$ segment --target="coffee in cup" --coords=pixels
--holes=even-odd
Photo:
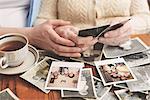
[[[1,68],[14,67],[21,65],[26,58],[28,51],[28,42],[29,44],[27,37],[21,34],[17,33],[11,33],[7,34],[0,36],[0,66]]]

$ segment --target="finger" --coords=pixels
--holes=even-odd
[[[120,34],[120,29],[116,29],[118,30],[110,31],[104,34],[104,37],[108,38],[115,37],[119,36]]]
[[[100,38],[99,41],[101,43],[114,46],[117,46],[123,43],[129,39],[129,37],[130,36],[126,35],[122,37],[110,38]]]
[[[72,24],[68,21],[60,20],[49,20],[48,23],[53,25],[56,26],[60,26]]]
[[[73,33],[78,34],[79,30],[79,28],[72,26],[70,26],[70,31],[75,32]]]
[[[81,48],[77,47],[73,47],[65,46],[58,44],[52,41],[50,41],[50,43],[54,50],[55,48],[55,51],[64,52],[78,53],[82,51]]]
[[[48,37],[55,42],[55,43],[68,46],[74,46],[76,44],[71,41],[71,40],[60,37],[53,29],[49,29],[48,32],[50,34],[52,34]]]
[[[93,37],[91,36],[87,36],[89,37],[78,37],[76,43],[76,44],[80,45],[81,44],[90,44],[90,43],[93,39]]]
[[[104,37],[105,36],[106,37],[116,37],[121,33],[123,33],[128,30],[131,29],[131,26],[129,22],[126,23],[121,27],[113,31],[112,31],[105,33]]]

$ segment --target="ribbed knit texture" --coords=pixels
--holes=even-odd
[[[150,31],[150,13],[149,8],[147,2],[147,0],[42,0],[42,3],[39,15],[37,20],[35,24],[39,24],[49,19],[59,19],[68,20],[72,22],[72,24],[80,28],[82,28],[94,26],[99,26],[109,24],[113,21],[113,22],[118,21],[120,21],[130,17],[132,17],[132,19],[131,23],[136,33],[145,33]]]

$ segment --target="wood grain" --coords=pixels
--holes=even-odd
[[[5,75],[1,75],[0,73],[0,90],[2,90],[6,88],[10,88],[21,100],[59,100],[61,99],[60,92],[58,91],[52,91],[48,94],[43,93],[43,92],[34,86],[24,80],[20,78],[19,79],[19,75],[10,75],[12,76]],[[136,37],[140,37],[146,44],[150,46],[150,34],[143,34],[137,35],[138,34],[130,36],[133,38]],[[91,67],[88,64],[87,68]],[[95,73],[97,72],[92,71]]]

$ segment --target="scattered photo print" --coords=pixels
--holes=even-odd
[[[133,38],[132,40],[131,38],[132,45],[131,43],[131,48],[133,48],[129,50],[125,50],[121,48],[118,46],[111,46],[105,45],[103,51],[104,49],[104,54],[106,58],[114,58],[128,55],[136,53],[143,52],[149,49],[149,48],[141,39],[137,38]]]
[[[110,92],[108,92],[99,100],[118,100],[114,93]]]
[[[92,65],[94,65],[94,61],[99,61],[101,59],[102,55],[103,48],[103,44],[97,43],[95,45],[90,47],[90,48],[83,52],[81,57],[79,58],[71,58],[72,60],[79,61]]]
[[[94,85],[92,74],[92,72],[90,68],[84,68],[86,69],[82,69],[81,76],[81,80],[79,86],[79,91],[68,91],[62,90],[61,93],[62,97],[75,97],[90,98],[96,98],[96,94],[95,90]]]
[[[102,97],[103,99],[103,95],[104,97],[106,93],[110,91],[111,87],[112,86],[104,86],[101,80],[95,77],[93,77],[94,81],[95,91],[96,89],[97,99],[100,100]]]
[[[49,93],[49,90],[44,89],[45,84],[49,69],[51,65],[52,61],[53,61],[55,60],[48,58],[50,57],[47,57],[45,58],[41,61],[35,66],[31,69],[20,76],[20,77],[29,82],[43,91],[43,92],[48,93]]]
[[[52,62],[48,75],[48,76],[46,80],[45,89],[62,90],[60,89],[69,90],[79,90],[79,83],[81,72],[82,67],[84,67],[84,63],[74,62]]]
[[[19,98],[8,88],[6,89],[5,89],[1,91],[0,92],[0,100],[19,100]]]
[[[150,63],[150,51],[144,51],[146,52],[142,52],[134,54],[128,55],[123,57],[127,63],[129,67],[134,67],[146,64]]]
[[[149,65],[145,65],[137,67],[132,67],[131,69],[137,78],[137,81],[129,82],[127,84],[129,88],[129,89],[131,92],[144,91],[150,90],[150,63]]]
[[[117,96],[119,100],[146,100],[146,95],[142,93],[138,92],[134,92],[134,93],[131,92],[127,89],[124,89],[120,90],[114,91]]]
[[[114,84],[114,86],[120,88],[127,89],[128,87],[126,83],[120,83],[118,84]]]
[[[49,57],[55,60],[64,61],[74,61],[72,60],[68,57],[60,56],[58,55],[53,52],[44,50],[38,50],[39,54],[39,61],[40,61],[46,57]]]
[[[112,59],[100,61],[95,61],[95,64],[97,69],[99,73],[101,78],[104,85],[104,86],[113,84],[122,83],[123,83],[131,81],[135,81],[136,79],[136,78],[130,68],[128,67],[123,58],[119,58],[115,59]]]

